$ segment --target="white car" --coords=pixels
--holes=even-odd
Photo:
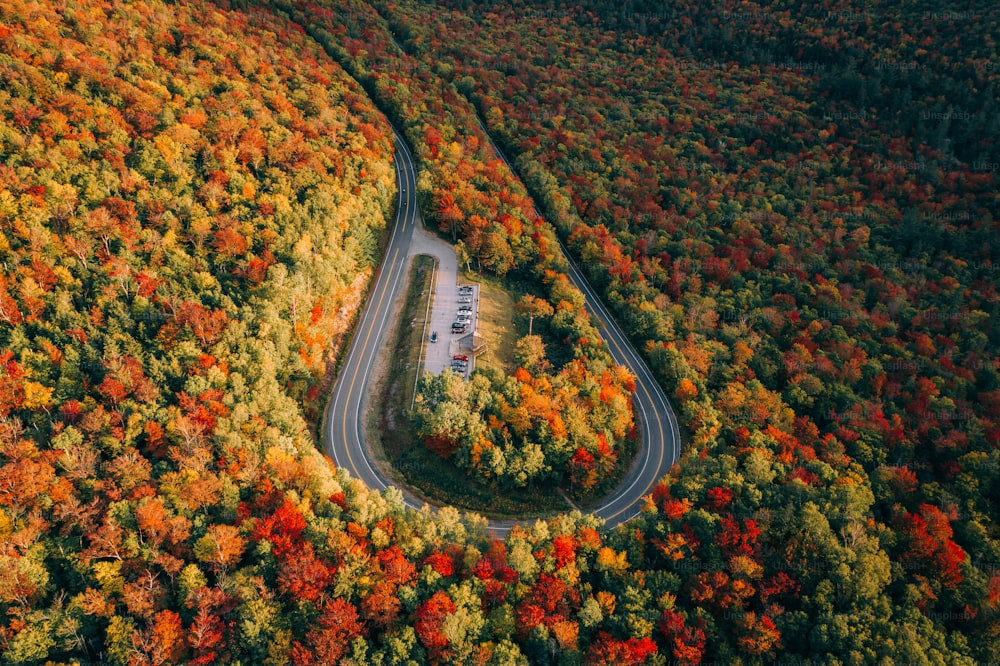
[[[463,296],[458,299],[458,303],[463,303],[467,304],[472,302],[472,298],[468,296]]]

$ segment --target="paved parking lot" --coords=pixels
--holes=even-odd
[[[427,329],[429,337],[436,330],[438,338],[437,343],[431,343],[428,339],[423,368],[435,375],[451,367],[455,356],[469,356],[468,366],[462,370],[466,376],[471,369],[473,361],[470,346],[466,344],[475,329],[478,310],[479,290],[478,285],[471,285],[471,293],[466,293],[460,289],[461,285],[443,280],[443,274],[439,272],[435,285],[433,306]],[[453,332],[452,326],[458,319],[459,310],[464,307],[470,309],[470,320],[463,332]]]
[[[471,350],[463,350],[463,340],[471,341],[471,335],[475,328],[478,313],[479,285],[472,285],[472,294],[459,294],[457,257],[453,246],[427,232],[419,224],[414,230],[411,244],[410,255],[424,254],[437,257],[438,265],[435,277],[432,307],[426,328],[425,351],[422,369],[437,375],[451,366],[454,355],[469,355],[469,360],[465,375],[472,371],[473,359]],[[465,333],[452,333],[452,325],[457,319],[459,307],[464,305],[471,306],[471,319]],[[430,342],[430,336],[437,332],[437,342]],[[462,298],[470,298],[470,303],[459,303]]]

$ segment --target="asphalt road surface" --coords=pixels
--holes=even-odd
[[[393,484],[372,465],[364,435],[366,400],[373,367],[379,354],[385,354],[385,332],[394,314],[394,304],[405,282],[411,240],[419,218],[415,189],[416,174],[411,154],[397,133],[395,166],[400,187],[397,215],[383,262],[367,300],[327,407],[324,431],[326,452],[334,462],[373,489],[382,490]],[[675,413],[650,371],[560,243],[571,267],[570,277],[586,298],[586,307],[594,318],[614,360],[628,368],[637,377],[633,404],[643,438],[637,459],[617,489],[593,512],[613,527],[635,517],[641,510],[643,497],[649,493],[658,479],[667,473],[680,454],[680,435]],[[417,509],[424,504],[401,487],[406,504]],[[491,527],[501,531],[509,528],[511,521],[491,521]],[[439,330],[440,345],[452,337],[449,330]],[[497,154],[516,172],[494,143]]]
[[[395,302],[403,286],[409,265],[408,252],[413,231],[419,217],[416,195],[415,172],[411,154],[397,133],[395,139],[395,168],[400,187],[397,214],[382,264],[377,274],[328,403],[324,427],[325,451],[338,467],[346,469],[352,476],[361,480],[370,488],[381,490],[393,485],[372,463],[364,434],[369,386],[374,364],[385,347],[385,334],[395,313]],[[418,509],[422,504],[402,488],[407,505]]]

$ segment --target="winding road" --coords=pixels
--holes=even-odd
[[[374,366],[385,345],[385,337],[395,310],[394,304],[404,285],[409,263],[409,248],[413,232],[419,220],[419,210],[416,199],[416,178],[412,155],[397,132],[394,137],[395,149],[395,170],[400,187],[396,217],[382,264],[378,272],[328,402],[324,422],[324,449],[334,463],[365,483],[370,489],[383,490],[395,484],[385,477],[372,462],[364,434],[369,385]],[[418,508],[423,504],[401,487],[407,506]]]
[[[371,460],[364,434],[369,386],[373,368],[379,355],[385,353],[385,335],[395,311],[394,304],[405,283],[410,243],[420,216],[416,198],[416,175],[412,156],[400,135],[395,133],[395,167],[400,188],[397,214],[384,259],[367,300],[327,406],[324,429],[325,450],[334,462],[373,489],[382,490],[395,485],[378,470]],[[643,497],[651,491],[656,481],[667,473],[680,454],[680,435],[676,416],[667,398],[648,368],[616,323],[560,242],[570,267],[570,278],[585,296],[587,309],[594,318],[614,360],[628,368],[637,379],[633,402],[642,435],[641,447],[636,460],[619,486],[599,507],[591,511],[612,527],[634,518],[641,510]],[[407,506],[418,508],[425,504],[404,488],[400,488]],[[502,531],[508,529],[511,521],[491,521],[491,528]],[[513,166],[494,143],[496,154],[516,173]]]

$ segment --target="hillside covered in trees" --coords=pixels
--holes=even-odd
[[[996,125],[996,10],[971,4],[965,17],[914,4],[895,9],[887,29],[873,10],[826,2],[804,11],[781,2],[739,5],[586,3],[586,8],[509,3],[213,2],[12,0],[0,6],[0,658],[9,663],[499,664],[836,663],[974,664],[1000,661],[1000,555],[995,500],[1000,494],[1000,378],[998,372]],[[534,287],[553,313],[534,322],[544,339],[522,341],[515,375],[482,374],[463,387],[446,377],[424,383],[428,441],[484,481],[509,487],[562,474],[579,484],[607,471],[631,426],[630,377],[613,366],[566,275],[552,227],[536,215],[526,189],[492,152],[476,114],[513,157],[525,182],[678,403],[690,435],[685,458],[654,492],[640,518],[610,533],[593,519],[570,514],[491,538],[477,516],[405,511],[399,492],[372,493],[320,456],[314,434],[325,383],[370,277],[395,192],[391,132],[376,104],[401,128],[421,163],[419,194],[427,216],[482,270]],[[482,420],[456,441],[433,431],[433,406],[456,403]],[[526,444],[554,443],[539,459]]]
[[[872,628],[873,607],[893,608],[890,634],[938,632],[934,645],[995,661],[998,601],[996,497],[1000,476],[997,343],[997,166],[996,7],[979,2],[958,13],[918,6],[876,8],[827,3],[801,11],[790,3],[590,3],[587,8],[526,3],[375,3],[407,52],[451,85],[511,155],[526,183],[675,397],[691,433],[690,451],[663,492],[759,530],[761,578],[780,574],[794,581],[796,603],[772,603],[758,580],[745,600],[724,594],[733,572],[704,571],[699,549],[669,551],[684,592],[678,602],[687,620],[712,614],[708,656],[721,658],[742,650],[731,616],[765,618],[776,630],[769,648],[807,658],[826,652],[848,662],[903,650],[895,639]],[[703,514],[679,509],[672,525],[655,527],[686,545]]]

